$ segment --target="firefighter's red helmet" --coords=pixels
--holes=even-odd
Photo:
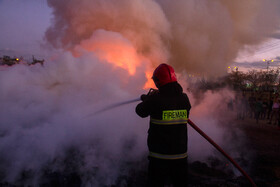
[[[153,79],[157,87],[160,87],[168,83],[174,82],[178,81],[177,80],[174,69],[170,65],[166,64],[161,64],[154,70],[152,79]]]

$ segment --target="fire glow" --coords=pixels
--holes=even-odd
[[[81,44],[82,47],[89,51],[91,51],[95,53],[100,59],[101,60],[105,60],[110,63],[114,64],[115,66],[120,67],[128,71],[130,75],[134,75],[136,70],[136,67],[140,65],[140,60],[138,57],[134,48],[126,43],[119,40],[117,41],[113,41],[111,42],[107,40],[102,41],[100,40],[96,40],[98,41],[94,41],[91,43],[90,41],[86,41]]]
[[[76,56],[80,56],[80,48],[89,52],[93,52],[101,61],[105,61],[111,64],[115,67],[119,67],[127,71],[130,76],[134,76],[138,67],[141,67],[146,64],[150,64],[148,59],[141,55],[137,53],[136,49],[130,41],[124,37],[120,33],[108,32],[110,31],[99,30],[94,33],[90,39],[82,41],[81,44],[72,52]],[[148,68],[145,73],[147,81],[143,87],[145,90],[154,86],[152,79],[151,80],[152,74],[152,70],[147,67],[144,68]]]

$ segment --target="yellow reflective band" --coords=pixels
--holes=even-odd
[[[153,152],[149,152],[149,156],[154,158],[165,159],[173,160],[174,159],[182,159],[187,157],[187,155],[188,157],[187,152],[180,154],[169,155],[165,154],[161,154]]]
[[[187,119],[187,110],[166,110],[168,111],[163,111],[162,118],[162,120],[168,121],[173,120]]]
[[[188,122],[188,118],[180,120],[171,120],[167,121],[163,120],[159,120],[151,118],[150,121],[151,123],[161,125],[169,125],[182,124],[186,124]]]

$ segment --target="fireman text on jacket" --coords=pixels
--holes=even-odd
[[[187,110],[169,110],[167,111],[163,111],[162,120],[176,120],[183,119],[187,119]]]

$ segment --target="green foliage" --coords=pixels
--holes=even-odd
[[[208,80],[204,78],[197,79],[197,80],[194,84],[190,83],[190,86],[194,89],[196,89],[200,91],[215,90],[226,87],[232,88],[234,90],[251,90],[258,91],[256,90],[263,91],[273,91],[278,90],[279,84],[279,69],[276,70],[262,71],[252,70],[248,72],[235,71],[229,72],[226,76],[217,78],[214,80],[215,79]]]
[[[267,90],[272,90],[279,85],[279,69],[275,70],[265,71],[262,71],[252,70],[246,73],[236,71],[234,72],[229,73],[226,79],[228,85],[231,85],[233,89],[238,90],[250,89],[255,90],[264,90],[269,91]]]

